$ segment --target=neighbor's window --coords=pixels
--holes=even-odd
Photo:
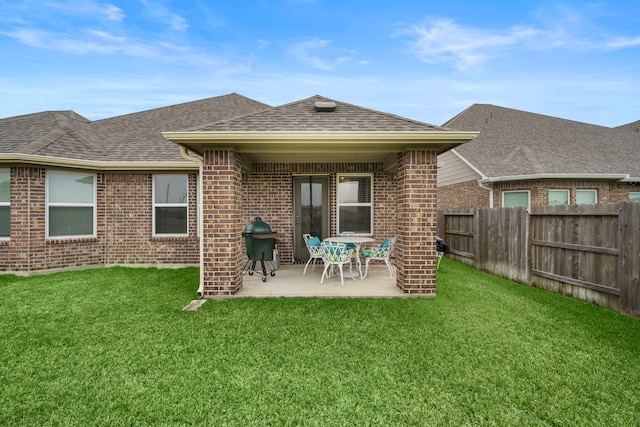
[[[154,217],[153,218],[154,235],[186,235],[188,232],[188,175],[155,175],[153,182]]]
[[[529,209],[530,193],[527,189],[527,191],[506,191],[502,193],[503,199],[502,207],[525,207]]]
[[[576,190],[576,204],[580,205],[581,204],[597,204],[597,190]]]
[[[373,234],[373,177],[370,175],[338,175],[338,188],[337,193],[338,207],[338,233],[347,232],[354,232],[358,234]]]
[[[0,239],[9,238],[10,236],[10,170],[0,170]]]
[[[548,206],[563,205],[569,205],[570,199],[570,194],[569,190],[549,190],[548,201]]]
[[[640,192],[630,192],[629,195],[629,201],[636,202],[640,202]]]
[[[48,171],[47,176],[47,237],[95,237],[96,215],[96,175],[84,173]]]

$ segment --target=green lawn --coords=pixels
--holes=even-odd
[[[166,270],[114,268],[30,277],[0,276],[0,425],[35,425],[120,426],[145,425],[278,426],[292,425],[563,426],[640,426],[640,320],[491,276],[446,259],[439,268],[436,298],[360,299],[238,299],[207,303],[195,313],[180,311],[195,295],[198,279],[197,269]]]

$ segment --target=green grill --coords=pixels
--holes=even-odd
[[[245,240],[245,245],[247,253],[248,261],[245,265],[244,271],[250,275],[257,273],[262,275],[262,281],[265,282],[268,275],[275,276],[275,269],[271,263],[274,259],[275,241],[277,234],[273,232],[270,226],[257,216],[252,222],[247,225],[242,233]],[[256,270],[256,265],[260,261],[261,270]],[[268,265],[272,267],[269,272],[267,268]]]

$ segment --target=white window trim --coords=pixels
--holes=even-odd
[[[97,174],[93,173],[89,173],[68,171],[55,171],[47,171],[46,174],[45,199],[46,208],[45,209],[45,238],[52,240],[69,240],[83,238],[97,238]],[[49,235],[49,207],[92,207],[92,227],[93,233],[85,235],[51,236]],[[50,189],[50,174],[86,175],[93,176],[93,199],[92,203],[58,203],[49,201]]]
[[[189,208],[189,174],[154,174],[152,178],[152,236],[161,238],[166,237],[181,237],[188,236],[189,232],[189,219],[190,215]],[[187,191],[185,203],[156,203],[156,176],[186,177],[187,181]],[[186,207],[186,233],[156,233],[156,207]]]
[[[578,192],[593,192],[594,194],[594,204],[597,204],[598,202],[598,193],[597,189],[576,189],[576,204],[578,204],[578,200],[577,202],[578,196]]]
[[[569,189],[549,189],[549,193],[553,191],[556,192],[565,192],[567,195],[567,204],[563,206],[571,205],[571,194]],[[548,195],[547,200],[547,205],[552,206],[548,204],[551,202],[550,201]]]
[[[530,209],[531,205],[531,191],[529,190],[511,190],[507,191],[502,191],[502,202],[501,206],[505,208],[505,202],[504,204],[505,198],[505,194],[516,193],[521,193],[526,192],[527,194],[527,207],[526,205],[527,210]]]
[[[369,236],[374,234],[374,201],[375,197],[374,190],[374,173],[337,173],[336,178],[336,229],[338,234],[343,231],[339,229],[340,223],[340,207],[345,206],[369,206],[371,214],[371,218],[369,228],[371,233],[358,233],[358,235]],[[340,181],[341,177],[370,177],[370,187],[371,201],[368,203],[340,203],[340,193],[339,195]],[[344,231],[350,231],[349,229]]]
[[[11,195],[11,170],[9,169],[0,169],[0,172],[8,172],[9,174],[10,189],[9,190]],[[9,207],[10,209],[11,203],[10,198],[8,202],[1,202],[0,200],[0,206],[5,207]],[[10,240],[10,236],[0,236],[0,241],[6,241]]]

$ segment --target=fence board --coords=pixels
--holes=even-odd
[[[640,317],[640,203],[622,203],[613,204],[535,207],[529,214],[524,208],[477,209],[443,212],[439,219],[443,226],[441,233],[451,248],[451,253],[477,268],[509,279],[539,287]]]

